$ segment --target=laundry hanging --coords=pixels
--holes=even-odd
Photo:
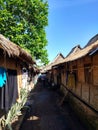
[[[17,80],[17,71],[16,70],[12,70],[8,69],[7,72],[7,76],[6,85],[5,83],[4,87],[0,87],[0,109],[5,110],[7,113],[8,111],[11,107],[16,101],[18,97],[18,93]]]
[[[3,87],[6,83],[7,78],[6,73],[6,69],[2,67],[0,67],[0,87]]]

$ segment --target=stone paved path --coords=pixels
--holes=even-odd
[[[70,108],[67,102],[61,107],[58,104],[59,94],[57,92],[49,90],[45,88],[44,89],[40,83],[39,82],[35,89],[31,93],[31,97],[30,97],[32,104],[30,113],[29,111],[28,111],[21,127],[20,130],[88,130],[84,128],[83,124],[81,124]]]

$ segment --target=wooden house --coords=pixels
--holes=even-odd
[[[98,124],[98,85],[98,34],[91,39],[90,39],[86,46],[83,48],[77,49],[77,51],[75,51],[73,50],[77,48],[72,49],[70,53],[61,61],[53,66],[51,67],[54,68],[59,68],[57,72],[57,74],[60,74],[61,76],[61,81],[60,85],[62,90],[64,93],[69,92],[68,95],[71,102],[72,107],[75,108],[75,109],[79,114],[85,116],[82,118],[87,117],[84,119],[89,120],[87,121],[91,123],[90,124],[94,125],[95,128],[97,128]],[[93,119],[92,117],[93,115]]]
[[[66,57],[62,63],[65,63],[66,65],[66,71],[67,69],[69,76],[74,75],[74,77],[73,81],[67,80],[67,81],[66,85],[76,94],[84,100],[91,105],[96,109],[98,110],[98,101],[97,99],[98,93],[97,89],[98,91],[98,39],[94,40],[98,36],[97,34],[94,38],[94,39],[90,40],[89,44],[84,48],[70,56]]]
[[[42,72],[47,73],[47,75],[49,82],[54,82],[55,85],[59,84],[57,83],[61,81],[58,80],[62,78],[60,76],[57,72],[58,68],[54,67],[53,69],[53,65],[54,66],[64,59],[64,57],[60,52],[54,59],[52,62],[45,66],[42,70]]]
[[[73,55],[77,52],[81,50],[81,47],[78,45],[73,48],[72,49],[69,53],[65,58],[62,58],[56,62],[52,65],[52,70],[56,71],[56,74],[58,75],[54,75],[54,79],[55,77],[59,77],[58,78],[57,82],[59,82],[56,84],[62,84],[60,83],[66,84],[66,74],[67,68],[66,70],[67,64],[65,64],[65,62],[64,62],[67,57],[68,59],[68,57]],[[64,63],[62,63],[63,61]],[[57,78],[56,78],[56,79],[57,79]]]
[[[91,39],[85,47],[73,53],[71,53],[64,59],[60,62],[56,64],[53,66],[51,67],[55,68],[59,67],[60,68],[63,70],[62,72],[61,75],[64,75],[64,76],[62,76],[62,84],[63,84],[73,91],[76,94],[84,100],[89,103],[94,107],[97,109],[98,109],[98,102],[97,98],[98,94],[97,88],[98,90],[98,35]],[[70,79],[71,75],[73,79]],[[73,77],[72,75],[74,75],[74,79]],[[58,72],[56,73],[59,73],[59,69]],[[65,75],[63,73],[64,73],[65,70]],[[74,81],[69,81],[72,80]],[[69,74],[69,78],[68,76]]]
[[[48,79],[48,82],[52,82],[51,81],[52,72],[51,74],[52,71],[51,70],[52,66],[52,62],[47,65],[41,68],[41,73],[45,73]]]
[[[0,110],[3,110],[8,111],[12,105],[12,104],[16,102],[16,101],[19,97],[20,88],[23,86],[23,71],[28,71],[29,73],[29,68],[30,64],[32,67],[35,63],[30,54],[25,51],[17,45],[12,42],[4,37],[4,36],[0,34]]]

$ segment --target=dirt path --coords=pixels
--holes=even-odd
[[[67,102],[61,108],[58,104],[59,94],[57,92],[48,90],[49,89],[43,88],[42,89],[42,85],[39,83],[35,89],[35,90],[31,92],[32,94],[30,98],[32,99],[32,103],[31,110],[28,112],[27,113],[24,121],[23,122],[22,126],[21,126],[20,130],[88,130],[83,127],[83,126],[75,116],[71,109],[70,108]]]

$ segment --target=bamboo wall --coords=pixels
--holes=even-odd
[[[96,109],[98,110],[98,54],[97,54],[93,56],[85,56],[85,57],[72,62],[70,62],[69,71],[73,71],[74,72],[75,70],[76,74],[76,84],[75,88],[73,87],[72,86],[72,91],[80,97],[85,101],[91,105]],[[76,69],[75,67],[76,65]]]
[[[57,76],[58,72],[57,74],[57,69],[53,69],[53,79],[55,84],[57,84]]]
[[[52,79],[56,85],[58,82],[58,75],[60,75],[61,79],[61,89],[65,95],[68,94],[69,96],[69,101],[74,109],[75,109],[76,113],[78,113],[80,117],[84,119],[82,120],[88,121],[85,123],[89,123],[91,127],[97,130],[98,128],[98,115],[91,109],[90,108],[90,107],[96,110],[98,111],[98,52],[94,54],[90,56],[90,55],[83,57],[74,61],[66,62],[57,66],[52,68]],[[75,74],[75,85],[69,86],[68,87],[67,80],[68,77],[67,73],[71,72]],[[66,92],[66,87],[70,90],[75,94],[78,98],[75,97],[67,91]],[[85,105],[86,104],[87,104],[89,105]],[[67,86],[65,87],[63,86]],[[89,107],[87,106],[91,106]],[[80,99],[82,100],[79,100]]]
[[[61,83],[68,87],[70,89],[78,96],[86,102],[92,106],[96,109],[98,110],[98,53],[94,54],[96,55],[89,56],[89,55],[74,61],[67,63],[66,63],[62,66],[58,65],[58,69],[53,69],[53,75],[55,84],[57,84],[57,78],[58,74],[61,74]],[[76,84],[70,87],[67,85],[66,80],[67,74],[66,76],[66,71],[71,71],[75,73],[76,75]],[[68,68],[67,66],[68,63]]]
[[[89,56],[89,55],[75,61],[70,62],[68,63],[68,67],[66,67],[67,63],[65,63],[65,66],[63,66],[61,73],[62,84],[63,84],[68,87],[71,91],[88,104],[96,110],[98,111],[98,53],[94,54],[96,55]],[[70,94],[69,95],[69,101],[74,109],[85,122],[88,123],[88,127],[91,129],[92,126],[92,129],[98,129],[98,115],[88,107],[85,105],[79,100]],[[75,73],[76,75],[76,85],[74,86],[69,87],[66,82],[66,78],[67,76],[66,71],[71,71]],[[62,91],[63,89],[64,94],[66,94],[66,88],[62,87],[62,85],[61,86]]]

